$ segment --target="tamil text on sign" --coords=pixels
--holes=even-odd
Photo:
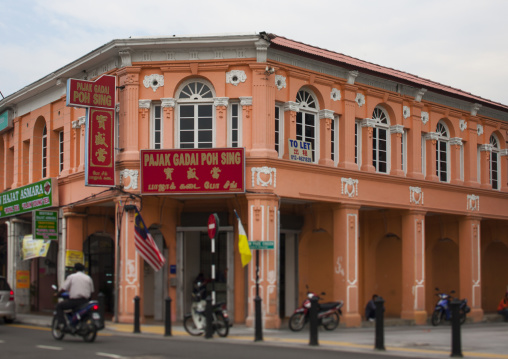
[[[115,163],[114,128],[114,110],[96,108],[92,107],[87,110],[87,116],[88,124],[86,128],[86,132],[85,185],[92,186],[115,186]]]

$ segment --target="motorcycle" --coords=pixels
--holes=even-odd
[[[193,336],[199,336],[203,334],[206,328],[206,316],[205,312],[206,304],[206,282],[197,280],[194,284],[192,295],[192,299],[191,312],[185,315],[183,324],[186,331]],[[212,329],[221,337],[226,337],[229,331],[230,324],[225,302],[221,302],[212,305]]]
[[[343,301],[335,301],[337,302],[319,303],[318,314],[318,324],[323,326],[326,330],[331,331],[338,327],[340,320],[340,316],[342,313],[341,307],[343,306]],[[309,320],[309,316],[312,298],[317,297],[319,301],[321,298],[314,293],[309,291],[307,286],[307,297],[303,302],[301,307],[297,308],[290,318],[289,323],[289,328],[293,331],[299,331],[303,329],[305,325]],[[323,291],[320,295],[326,295]]]
[[[450,302],[453,298],[450,294],[454,294],[455,292],[453,289],[449,294],[445,293],[439,292],[439,288],[435,288],[437,292],[436,295],[438,298],[434,311],[432,315],[431,322],[433,326],[438,326],[444,320],[451,320],[451,315]],[[467,299],[461,299],[459,310],[460,318],[460,324],[464,324],[466,320],[466,315],[470,312],[470,308],[467,304]]]
[[[70,310],[64,311],[65,325],[64,329],[59,326],[56,309],[54,312],[51,328],[52,336],[57,340],[62,340],[66,334],[77,335],[82,337],[85,342],[92,342],[96,339],[97,332],[105,327],[103,319],[99,311],[99,303],[95,300],[91,300],[74,311]],[[70,298],[68,292],[64,292],[59,296],[64,299]],[[57,292],[57,286],[52,284],[52,288]]]

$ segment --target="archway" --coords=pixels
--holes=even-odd
[[[499,302],[508,288],[508,272],[504,269],[508,260],[508,247],[505,243],[498,241],[489,244],[483,253],[482,264],[482,306],[485,313],[495,313]]]
[[[385,307],[386,309],[385,316],[390,317],[399,317],[402,309],[402,242],[400,238],[393,234],[388,234],[381,239],[378,244],[376,249],[375,270],[375,279],[374,292],[382,297],[385,301]]]

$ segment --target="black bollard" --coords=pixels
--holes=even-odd
[[[213,337],[213,325],[212,304],[212,300],[210,296],[207,296],[206,300],[205,313],[206,322],[205,333],[205,339],[209,339]]]
[[[319,345],[318,340],[318,313],[319,309],[318,298],[317,296],[313,296],[310,301],[311,301],[311,305],[309,314],[310,328],[310,336],[309,345],[311,346],[315,346]]]
[[[134,333],[141,333],[140,328],[140,298],[139,296],[135,296],[134,299]]]
[[[165,300],[165,336],[172,336],[171,319],[171,301],[172,301],[170,297],[167,297]]]
[[[255,341],[263,341],[262,326],[262,318],[261,307],[262,301],[261,296],[257,295],[254,300],[255,304]]]
[[[382,297],[378,296],[374,301],[376,308],[376,318],[375,345],[375,349],[381,350],[385,350],[384,339],[384,305],[385,301]]]
[[[452,331],[452,348],[451,357],[463,357],[461,346],[460,310],[461,301],[456,298],[451,301],[450,305],[452,318],[451,317]]]
[[[101,291],[98,295],[99,311],[100,317],[102,322],[101,325],[105,326],[105,316],[104,318],[105,310],[105,296]]]

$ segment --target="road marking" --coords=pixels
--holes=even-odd
[[[104,353],[99,352],[95,354],[98,356],[100,356],[107,357],[117,359],[123,358],[123,356],[117,355],[116,354]]]
[[[36,347],[41,349],[56,350],[63,350],[63,348],[62,347],[50,346],[41,345],[37,345]]]

